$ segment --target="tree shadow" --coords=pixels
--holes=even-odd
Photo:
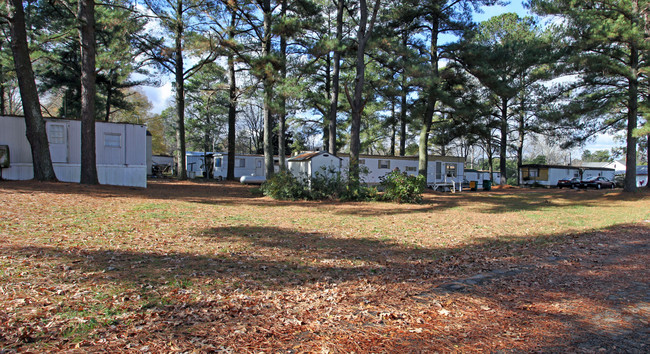
[[[243,185],[236,182],[156,180],[149,182],[148,189],[113,186],[89,186],[71,183],[58,183],[27,181],[3,181],[0,186],[22,193],[44,192],[63,195],[85,195],[100,198],[143,198],[155,200],[176,200],[206,205],[241,206],[239,205],[270,207],[296,205],[310,207],[336,208],[332,212],[338,215],[348,215],[366,217],[375,216],[417,214],[461,208],[479,208],[480,213],[497,214],[527,211],[536,211],[555,208],[597,207],[607,207],[607,202],[624,200],[633,201],[645,199],[650,195],[645,191],[633,194],[623,193],[618,190],[613,191],[535,190],[510,190],[490,192],[462,193],[450,193],[424,192],[422,204],[400,204],[385,202],[343,202],[334,200],[316,201],[278,201],[261,195],[254,186]]]
[[[648,340],[646,307],[648,300],[647,266],[640,269],[635,261],[648,259],[650,227],[646,225],[621,225],[574,235],[558,234],[542,238],[530,237],[511,241],[491,242],[479,239],[475,244],[450,248],[415,248],[387,240],[340,238],[321,233],[307,233],[292,229],[249,226],[204,229],[194,235],[221,244],[241,244],[236,250],[202,254],[87,249],[34,246],[0,248],[0,257],[18,259],[32,263],[55,264],[46,273],[53,288],[96,290],[108,285],[147,301],[127,307],[125,316],[95,329],[95,336],[115,336],[113,343],[95,344],[101,348],[128,349],[127,343],[164,346],[172,339],[182,351],[200,344],[217,351],[221,342],[227,342],[230,349],[258,348],[263,344],[274,349],[317,350],[327,335],[331,349],[345,351],[350,340],[362,343],[361,352],[374,347],[363,338],[387,341],[385,350],[405,349],[411,350],[469,348],[487,348],[484,338],[494,335],[515,349],[518,342],[503,337],[502,328],[488,328],[479,336],[459,337],[458,333],[475,331],[472,321],[459,323],[456,317],[439,314],[442,306],[449,307],[449,312],[465,309],[470,320],[479,320],[477,305],[446,305],[448,299],[490,304],[494,319],[505,323],[522,336],[530,336],[543,351],[603,347],[614,351],[617,339],[632,341],[626,348],[642,348],[638,344]],[[617,316],[628,316],[625,326],[599,326],[597,315],[579,307],[586,302],[594,303],[597,309],[607,309]],[[536,321],[551,321],[568,333],[544,332],[558,337],[534,337]],[[568,306],[567,311],[548,312],[554,302]],[[635,281],[644,278],[636,289],[625,290],[624,285]],[[404,335],[402,340],[388,339],[399,327]],[[422,331],[404,331],[404,321]],[[466,286],[454,290],[445,285],[464,282]],[[637,306],[639,313],[630,315],[629,306]],[[475,275],[494,273],[498,275],[484,279]],[[447,341],[437,341],[435,332]],[[485,281],[467,282],[472,277]],[[12,334],[3,337],[8,343]],[[319,328],[320,334],[308,328]],[[538,308],[530,304],[546,304]],[[62,341],[62,333],[54,336]],[[36,333],[31,339],[39,341]]]

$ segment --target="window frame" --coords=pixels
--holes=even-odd
[[[104,147],[107,148],[122,148],[122,134],[120,133],[108,132],[104,132]],[[117,137],[118,139],[118,144],[114,145],[115,140],[108,139],[106,139],[110,137],[111,138]]]

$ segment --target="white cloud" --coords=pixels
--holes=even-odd
[[[172,86],[171,82],[168,82],[163,85],[159,87],[146,86],[142,86],[142,89],[147,97],[151,101],[152,105],[151,113],[158,114],[162,112],[165,108],[169,107],[172,103],[170,99],[173,95]]]

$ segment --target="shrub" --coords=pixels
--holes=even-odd
[[[409,175],[398,170],[395,170],[381,178],[381,183],[380,183],[384,190],[382,198],[383,200],[392,201],[400,203],[418,203],[422,200],[422,196],[426,183],[425,177],[421,175]]]
[[[322,166],[321,171],[317,171],[311,179],[311,183],[307,187],[307,198],[311,200],[336,199],[342,196],[345,190],[345,182],[341,176],[341,172],[336,170],[331,166],[327,168],[323,167]]]
[[[349,183],[346,177],[349,173],[345,175],[331,167],[316,171],[310,182],[307,177],[295,177],[290,171],[282,171],[275,174],[261,186],[260,190],[267,196],[280,200],[296,200],[300,199],[313,200],[336,199],[347,201],[365,201],[376,200],[378,195],[377,191],[374,187],[369,187],[363,183],[361,178],[355,183]]]
[[[307,188],[305,181],[302,179],[295,178],[289,171],[281,171],[276,173],[260,187],[264,194],[274,199],[283,200],[294,200],[306,198],[305,192]]]

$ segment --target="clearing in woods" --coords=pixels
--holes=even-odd
[[[237,184],[153,181],[146,190],[105,186],[89,187],[74,184],[2,181],[0,191],[0,351],[85,350],[171,352],[197,349],[204,351],[265,352],[526,351],[648,351],[650,317],[650,194],[625,195],[619,191],[515,190],[450,194],[426,193],[422,205],[403,205],[386,203],[280,202],[259,195],[250,187]]]

